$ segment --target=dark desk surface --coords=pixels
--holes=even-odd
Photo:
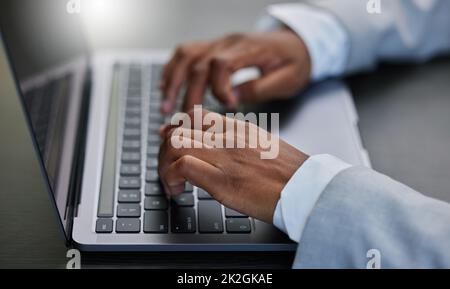
[[[364,143],[368,150],[375,169],[391,176],[432,197],[450,201],[450,155],[449,151],[450,137],[450,57],[419,66],[384,66],[376,73],[361,75],[349,79],[355,98],[360,118],[360,127]],[[66,250],[43,183],[18,101],[12,93],[12,88],[4,84],[8,77],[4,66],[4,59],[0,59],[0,96],[0,267],[35,267],[64,268],[66,261]],[[134,43],[128,38],[126,43],[135,47],[170,47],[180,40],[218,35],[228,31],[246,29],[252,23],[265,4],[277,1],[245,1],[245,5],[237,0],[212,3],[207,0],[189,0],[189,5],[183,4],[181,8],[175,8],[176,1],[148,1],[156,7],[163,7],[162,11],[176,20],[176,26],[186,21],[191,28],[187,34],[171,26],[167,29],[173,36],[154,34],[152,40],[136,39]],[[177,268],[217,267],[262,268],[288,268],[292,262],[294,253],[88,253],[82,253],[82,267],[122,267]],[[214,21],[213,25],[195,22],[191,18],[201,7],[208,10],[207,21]],[[121,42],[107,35],[93,45],[98,47],[109,46],[119,47]],[[229,19],[226,15],[233,15],[233,22]],[[167,11],[178,11],[175,16]],[[236,14],[230,12],[240,11]]]

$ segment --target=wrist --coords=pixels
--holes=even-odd
[[[290,158],[287,160],[281,160],[282,175],[280,175],[278,187],[279,188],[274,195],[271,202],[270,214],[269,218],[270,222],[268,223],[273,223],[275,211],[279,202],[281,198],[281,194],[284,189],[294,175],[302,166],[309,158],[310,156],[293,147],[288,144],[287,154]]]

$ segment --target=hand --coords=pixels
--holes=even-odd
[[[298,90],[304,87],[310,79],[311,69],[311,62],[306,46],[300,37],[292,31],[286,28],[275,32],[254,34],[233,34],[214,41],[183,44],[177,48],[175,53],[164,69],[160,85],[165,98],[161,108],[162,113],[168,113],[173,111],[178,95],[183,84],[188,84],[184,101],[183,110],[188,111],[196,104],[201,104],[205,90],[209,86],[217,99],[230,108],[235,107],[239,101],[250,102],[259,102],[275,98],[286,98],[292,96]],[[237,87],[233,88],[230,82],[230,77],[235,71],[246,67],[257,67],[261,73],[261,78],[243,84]]]
[[[218,201],[227,207],[272,224],[274,211],[282,190],[292,176],[308,157],[288,144],[251,123],[247,123],[216,114],[223,122],[224,127],[231,125],[243,124],[246,128],[244,133],[234,128],[235,134],[227,134],[225,129],[222,133],[215,133],[212,139],[208,131],[208,127],[195,131],[200,134],[202,148],[177,148],[173,147],[173,141],[180,141],[180,135],[174,134],[176,128],[169,126],[163,128],[161,134],[164,139],[159,156],[159,174],[166,193],[170,196],[180,195],[184,190],[184,186],[186,181],[205,190]],[[278,157],[274,159],[261,159],[262,148],[258,145],[256,149],[249,146],[249,132],[265,133],[274,140],[279,141]],[[223,145],[232,136],[235,143],[239,140],[245,140],[245,148],[214,148],[210,140],[219,140]],[[184,134],[182,139],[189,142],[192,147],[195,142],[194,131],[184,127],[183,131],[189,133],[190,138]],[[203,110],[203,119],[208,112]],[[192,120],[192,111],[190,115]]]

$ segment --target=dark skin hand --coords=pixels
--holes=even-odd
[[[276,98],[287,98],[306,85],[310,81],[311,67],[310,56],[304,43],[300,37],[288,28],[268,33],[234,34],[212,41],[188,43],[180,45],[164,69],[160,85],[162,91],[165,98],[162,104],[161,111],[165,114],[172,112],[175,107],[176,100],[183,85],[187,88],[184,98],[183,110],[188,111],[196,104],[201,104],[207,87],[211,88],[214,95],[221,103],[230,108],[234,108],[240,102],[261,102]],[[231,75],[238,70],[247,67],[255,67],[259,69],[261,77],[232,88],[230,81]]]
[[[205,138],[208,127],[203,127],[201,133],[202,137],[200,141],[204,147],[199,148],[174,148],[172,138],[180,138],[180,136],[174,136],[175,126],[166,126],[160,132],[164,140],[159,155],[159,174],[166,192],[170,196],[176,196],[183,193],[186,181],[209,192],[217,201],[230,208],[268,223],[272,223],[273,215],[282,190],[297,169],[307,160],[308,156],[283,141],[279,139],[279,155],[273,159],[261,159],[261,147],[251,148],[248,143],[250,130],[261,134],[261,130],[277,140],[276,136],[270,134],[253,124],[245,123],[246,128],[245,132],[234,130],[234,134],[220,133],[214,134],[214,138],[226,143],[227,138],[233,136],[235,141],[239,139],[245,139],[245,148],[214,148],[210,142],[211,138]],[[225,127],[230,128],[229,124],[235,125],[240,121],[219,115]],[[192,129],[188,141],[193,144],[194,140],[194,132]],[[209,112],[204,110],[203,117]],[[191,118],[193,121],[193,113],[191,112]]]
[[[261,102],[277,98],[288,98],[304,87],[310,81],[311,69],[311,61],[307,48],[301,38],[291,30],[285,28],[274,32],[249,34],[233,34],[213,41],[189,43],[180,45],[164,69],[160,85],[164,98],[161,109],[162,113],[167,114],[173,111],[182,86],[187,86],[184,98],[183,111],[190,111],[195,104],[202,104],[206,89],[210,88],[215,97],[227,107],[234,108],[241,102]],[[251,148],[248,144],[248,129],[244,133],[235,131],[233,137],[247,140],[245,148],[223,149],[209,147],[208,138],[202,138],[200,142],[207,147],[174,149],[172,142],[174,126],[166,126],[161,133],[164,140],[159,154],[159,174],[166,192],[170,196],[176,196],[183,192],[186,181],[209,192],[214,198],[226,206],[245,214],[272,224],[274,211],[282,190],[297,169],[307,160],[308,156],[279,139],[279,155],[274,159],[261,159],[261,147]],[[258,79],[233,87],[230,81],[231,76],[238,70],[247,67],[257,67],[261,75]],[[225,142],[229,136],[225,132],[213,135]],[[239,121],[221,116],[223,123],[235,123]],[[261,129],[247,122],[247,128]],[[202,134],[206,135],[207,128],[203,127]],[[190,142],[199,141],[190,139]]]

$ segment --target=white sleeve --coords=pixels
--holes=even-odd
[[[309,51],[312,62],[312,80],[319,80],[328,77],[345,75],[364,70],[372,69],[381,61],[423,61],[442,54],[448,54],[450,50],[450,0],[393,0],[381,2],[380,13],[369,13],[367,6],[368,1],[354,0],[337,1],[329,0],[315,0],[305,3],[279,4],[268,7],[266,17],[261,20],[259,28],[263,30],[270,30],[283,24],[289,27],[303,39]]]
[[[350,165],[333,156],[324,154],[312,156],[303,163],[288,182],[281,193],[281,197],[277,204],[273,218],[273,224],[288,235],[292,241],[298,242],[301,238],[302,233],[308,218],[321,194],[333,178],[342,171],[350,167]]]
[[[344,74],[352,73],[375,68],[380,61],[392,62],[407,61],[423,61],[435,56],[450,52],[450,0],[381,0],[379,13],[373,13],[368,7],[372,1],[350,0],[341,1],[329,0],[309,0],[309,4],[332,14],[338,19],[341,26],[347,32],[349,49],[347,62],[345,66]],[[313,26],[308,28],[315,30]]]
[[[323,9],[320,9],[313,6],[299,3],[290,3],[288,4],[278,4],[267,7],[267,15],[258,24],[259,29],[265,31],[273,30],[280,27],[283,24],[290,28],[300,36],[308,49],[312,64],[312,73],[311,78],[315,81],[321,80],[330,77],[341,76],[345,70],[349,51],[349,38],[345,29],[334,15]]]

